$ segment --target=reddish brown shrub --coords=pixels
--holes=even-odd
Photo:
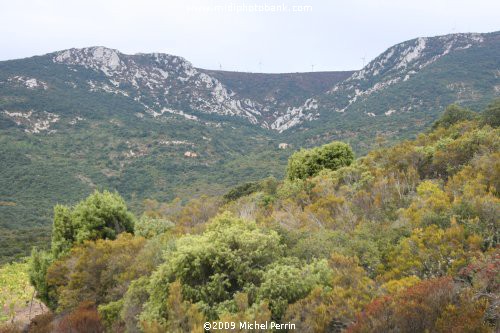
[[[492,331],[493,327],[484,321],[485,313],[489,303],[484,299],[476,299],[470,289],[461,289],[448,277],[422,281],[414,286],[400,292],[394,296],[378,298],[371,302],[357,318],[356,322],[346,330],[351,333],[371,332],[437,332],[441,333],[468,332],[475,332],[480,333]]]
[[[49,312],[42,314],[38,315],[32,319],[29,325],[28,330],[29,333],[51,333],[53,330],[53,325],[54,315],[50,312]]]
[[[61,320],[56,325],[54,332],[57,333],[103,333],[105,330],[99,318],[97,308],[94,303],[90,302],[81,302],[77,308],[68,314],[61,318]]]

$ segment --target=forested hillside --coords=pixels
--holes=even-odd
[[[197,68],[183,57],[161,53],[126,54],[114,49],[98,46],[63,50],[39,56],[0,62],[0,246],[0,264],[29,255],[31,245],[48,246],[53,205],[59,204],[72,205],[96,190],[118,191],[135,214],[142,214],[142,201],[149,198],[164,202],[179,198],[183,201],[203,195],[221,195],[241,182],[249,182],[272,176],[281,179],[292,150],[317,146],[336,140],[349,143],[359,157],[377,147],[413,138],[432,124],[447,105],[454,103],[479,112],[489,101],[500,96],[500,32],[484,33],[464,33],[414,39],[393,45],[358,71],[268,74],[219,71]]]
[[[143,216],[134,216],[117,192],[97,191],[75,205],[57,205],[54,209],[51,248],[46,251],[34,249],[29,262],[29,278],[41,300],[53,311],[34,318],[28,332],[203,332],[206,321],[294,323],[297,332],[496,332],[500,327],[499,253],[500,179],[500,103],[497,99],[478,114],[454,105],[449,106],[434,125],[415,139],[387,147],[382,146],[357,159],[349,145],[338,141],[294,153],[289,159],[284,179],[268,178],[240,185],[222,196],[202,196],[186,202],[145,200]]]

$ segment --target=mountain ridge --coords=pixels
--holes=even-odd
[[[152,93],[147,96],[155,99],[153,105],[144,103],[140,100],[142,96],[133,96],[134,100],[146,108],[146,112],[156,117],[166,112],[180,114],[186,113],[178,109],[187,108],[198,111],[246,118],[250,123],[259,125],[264,128],[280,130],[283,119],[289,119],[290,115],[312,120],[312,117],[301,114],[303,110],[313,110],[317,108],[313,99],[303,95],[304,100],[300,101],[295,100],[295,105],[281,99],[268,98],[256,100],[245,96],[240,98],[241,90],[226,85],[218,79],[230,72],[220,72],[196,68],[188,61],[181,57],[163,53],[138,53],[131,55],[123,54],[117,50],[99,46],[58,51],[50,54],[54,63],[80,66],[101,72],[108,78],[111,85],[105,83],[100,87],[92,86],[92,89],[100,89],[129,96],[130,91],[117,90],[122,82],[139,90],[141,94],[148,90]],[[340,72],[268,74],[241,73],[238,75],[288,77],[301,78],[307,75],[316,77],[329,76],[331,85],[346,77],[351,71]],[[191,95],[186,103],[175,99],[176,95],[183,94],[187,89]],[[162,100],[156,95],[169,96],[174,95],[174,101]],[[324,91],[311,89],[308,93],[312,96]],[[147,64],[148,59],[153,61],[153,65]],[[174,76],[174,80],[169,80],[169,76]],[[165,87],[161,82],[169,82]],[[175,93],[170,93],[171,88]]]
[[[61,64],[76,72],[80,66],[99,75],[93,80],[87,80],[88,89],[94,91],[100,90],[108,93],[119,94],[131,99],[143,110],[142,114],[158,117],[166,113],[176,114],[195,121],[197,112],[242,118],[254,125],[281,132],[320,118],[322,114],[332,111],[341,112],[354,108],[365,100],[390,87],[410,80],[430,65],[449,54],[475,47],[479,47],[487,41],[498,41],[499,32],[482,34],[476,33],[451,34],[433,37],[420,37],[399,43],[389,48],[358,71],[269,74],[208,70],[194,67],[189,61],[179,56],[162,53],[137,53],[129,56],[114,49],[99,46],[76,48],[53,52],[39,57],[48,57],[56,64]],[[38,85],[47,86],[43,79],[19,77],[8,77],[8,82],[24,80],[24,84]],[[400,111],[395,106],[382,112],[387,116]],[[365,111],[365,116],[374,117],[378,112]],[[308,75],[309,87],[305,87],[303,82]],[[456,90],[460,89],[460,81],[456,86]],[[402,112],[411,107],[404,106]]]

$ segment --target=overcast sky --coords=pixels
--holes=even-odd
[[[496,0],[393,0],[292,0],[243,1],[139,0],[17,0],[2,2],[0,6],[0,60],[26,57],[68,48],[101,45],[117,49],[124,53],[162,52],[182,56],[200,68],[261,72],[295,72],[310,71],[313,64],[315,71],[360,69],[364,61],[371,60],[391,45],[420,36],[431,36],[459,32],[488,32],[500,30],[500,1]]]

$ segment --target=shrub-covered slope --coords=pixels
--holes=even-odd
[[[124,204],[116,194],[98,192],[73,208],[57,208],[69,214],[57,214],[52,233],[59,236],[49,252],[33,251],[30,275],[40,295],[60,316],[49,324],[58,329],[92,320],[93,325],[115,332],[155,332],[159,331],[202,332],[205,320],[292,323],[302,332],[468,332],[495,332],[498,328],[499,224],[500,134],[498,124],[500,105],[497,100],[479,116],[454,106],[449,108],[433,130],[391,147],[377,149],[358,159],[346,158],[350,151],[342,145],[343,154],[330,154],[332,147],[342,147],[338,143],[304,151],[290,159],[288,171],[294,173],[295,160],[309,155],[308,164],[320,163],[310,174],[288,175],[287,180],[266,179],[236,187],[223,198],[205,196],[182,205],[177,201],[163,203],[153,200],[145,201],[145,213],[135,223],[134,234],[120,233]],[[110,234],[94,233],[104,224],[116,231]],[[62,240],[66,250],[58,250]]]

